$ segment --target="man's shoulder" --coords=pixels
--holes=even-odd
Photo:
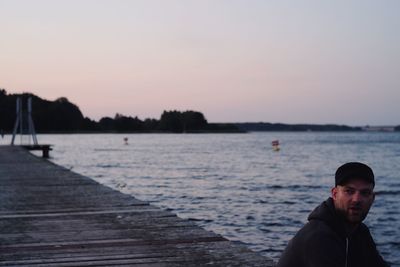
[[[340,238],[329,226],[324,220],[312,220],[301,228],[290,242],[280,260],[278,266],[341,266],[341,264],[345,262],[345,250],[343,242]]]
[[[326,241],[332,242],[334,240],[339,240],[341,239],[339,235],[329,226],[329,224],[322,220],[311,220],[300,229],[296,235],[296,238],[308,243],[318,243]]]

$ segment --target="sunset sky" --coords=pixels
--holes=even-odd
[[[203,112],[209,122],[236,122],[331,123],[354,125],[400,125],[400,1],[396,0],[224,0],[135,0],[0,0],[0,87],[11,93],[31,92],[50,101],[63,96],[80,107],[84,115],[97,120],[104,116],[114,116],[116,112],[141,118],[159,118],[163,110],[195,110]]]

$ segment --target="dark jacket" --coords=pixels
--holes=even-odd
[[[282,255],[278,263],[277,267],[382,267],[387,266],[377,251],[376,246],[366,225],[362,224],[349,236],[345,229],[344,220],[339,217],[335,211],[332,198],[329,198],[316,208],[308,217],[309,222],[299,231],[289,243]]]

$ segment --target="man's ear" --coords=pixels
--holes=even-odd
[[[333,187],[331,190],[331,195],[334,200],[335,200],[338,192],[338,188],[337,187]]]

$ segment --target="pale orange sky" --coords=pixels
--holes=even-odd
[[[67,0],[44,1],[0,0],[0,88],[5,88],[9,93],[30,92],[50,100],[63,96],[80,107],[85,116],[95,119],[120,113],[141,118],[159,118],[163,110],[197,110],[203,112],[210,122],[260,121],[294,123],[334,123],[354,125],[398,125],[400,90],[400,34],[399,0],[378,1],[366,0],[311,1],[201,0],[139,0],[135,1]]]

